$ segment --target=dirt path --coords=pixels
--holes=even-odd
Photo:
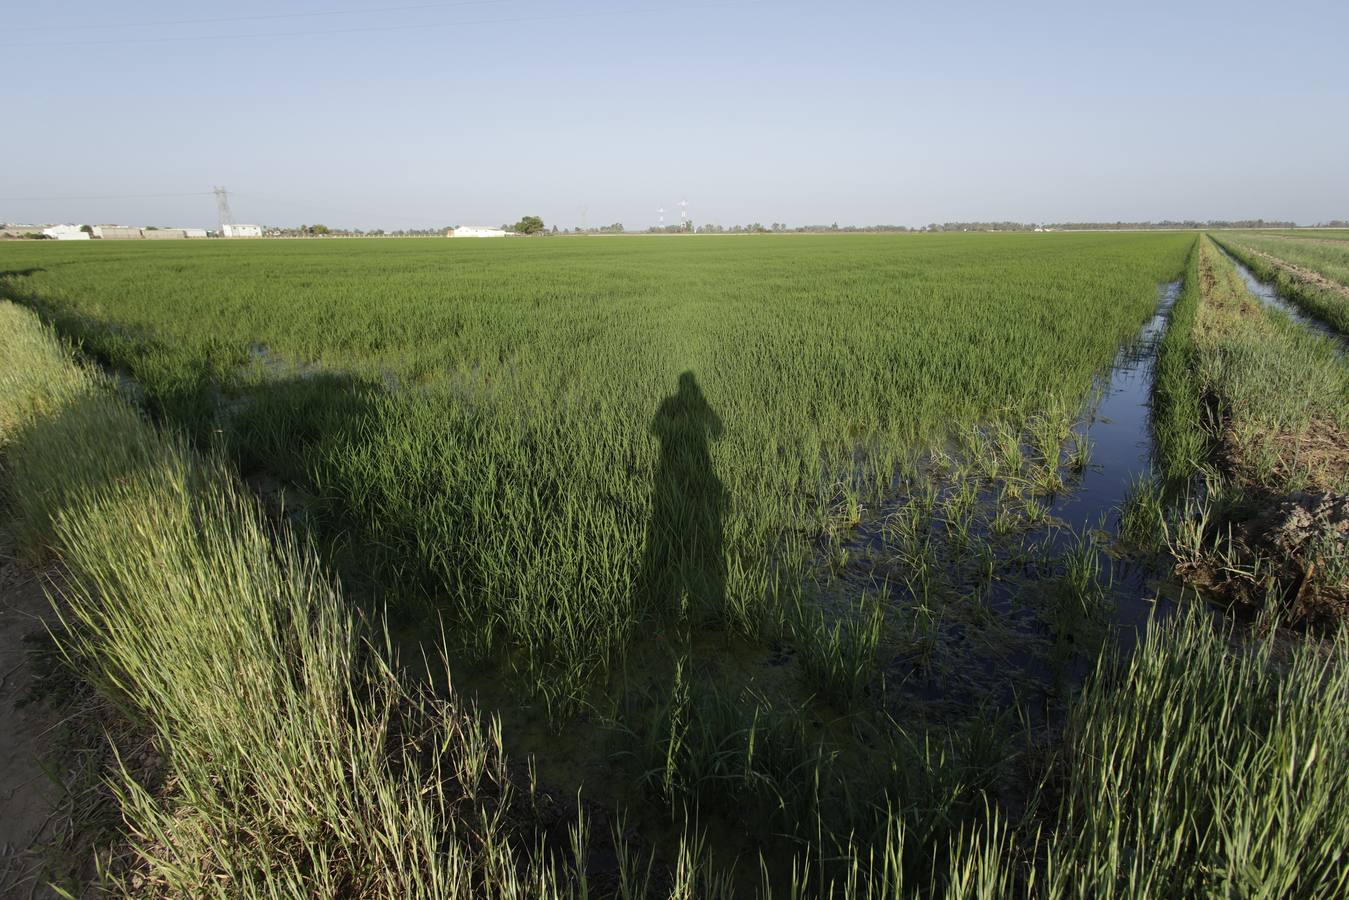
[[[59,724],[57,717],[42,703],[29,703],[36,675],[32,650],[45,634],[45,620],[52,613],[38,574],[22,569],[0,549],[0,625],[0,897],[35,897],[58,896],[45,886],[46,854],[41,850],[52,834],[59,807],[59,790],[42,765],[48,754],[52,732]]]

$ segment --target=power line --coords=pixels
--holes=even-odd
[[[375,219],[396,220],[408,222],[425,222],[433,220],[431,216],[412,216],[364,211],[359,211],[331,206],[321,201],[316,204],[312,202],[251,193],[230,192],[232,196],[249,198],[255,201],[262,201],[265,205],[289,207],[293,210],[303,210],[310,214],[352,216],[367,219]]]
[[[404,25],[280,32],[264,32],[245,34],[180,36],[149,38],[102,39],[78,41],[1,43],[0,48],[40,48],[107,45],[175,43],[183,42],[374,33],[501,24],[514,24],[677,12],[695,9],[742,6],[762,0],[728,0],[724,2],[687,4],[631,9],[615,9],[581,13],[471,20],[455,22],[410,24]]]
[[[164,198],[175,198],[211,195],[214,192],[187,192],[183,193],[166,193],[122,195],[48,196],[12,197],[0,197],[0,202],[44,202],[67,201],[118,200]]]
[[[185,25],[230,23],[234,22],[308,18],[375,13],[418,11],[465,6],[497,4],[514,1],[510,0],[455,0],[455,2],[432,3],[391,7],[370,7],[336,10],[322,10],[289,13],[190,19],[166,20],[147,22],[17,26],[7,26],[6,30],[12,32],[70,30],[99,30],[108,29],[161,27]]]
[[[115,195],[0,197],[0,203],[152,199],[212,196],[216,198],[218,215],[222,225],[234,222],[229,206],[229,196],[248,198],[268,205],[288,207],[322,215],[339,215],[370,219],[393,220],[422,223],[432,221],[432,217],[358,211],[330,206],[322,202],[314,203],[247,192],[243,193],[217,188],[211,191]],[[223,195],[224,207],[220,207]]]

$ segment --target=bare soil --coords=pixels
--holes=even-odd
[[[1286,623],[1335,630],[1349,620],[1349,593],[1341,573],[1326,577],[1327,560],[1342,556],[1349,534],[1349,496],[1325,493],[1296,493],[1280,498],[1270,497],[1254,501],[1248,510],[1234,514],[1224,524],[1230,547],[1240,559],[1263,559],[1266,565],[1258,571],[1245,566],[1231,566],[1217,558],[1179,564],[1176,572],[1184,581],[1228,602],[1232,607],[1258,613],[1266,609],[1271,599],[1278,599],[1280,615]],[[1326,555],[1328,544],[1338,547],[1338,553]]]
[[[107,878],[125,880],[134,875],[135,861],[119,804],[109,784],[122,766],[151,791],[161,789],[165,761],[155,752],[146,734],[104,699],[61,658],[53,635],[63,633],[49,597],[60,597],[66,583],[57,565],[32,568],[19,563],[8,545],[0,544],[0,898],[28,898],[101,896]]]
[[[0,897],[58,896],[45,885],[50,861],[45,847],[51,842],[60,807],[60,790],[43,764],[50,756],[51,736],[60,723],[56,714],[44,704],[35,702],[36,654],[47,633],[46,621],[52,614],[39,574],[23,570],[14,560],[0,560],[0,716],[4,719],[0,729]]]
[[[1342,570],[1349,557],[1349,495],[1335,491],[1349,473],[1349,436],[1333,422],[1321,421],[1302,431],[1282,431],[1272,439],[1284,449],[1275,473],[1279,476],[1291,476],[1291,460],[1297,460],[1300,473],[1309,479],[1302,491],[1285,492],[1260,481],[1247,457],[1251,448],[1229,426],[1219,435],[1217,455],[1220,468],[1242,485],[1246,499],[1215,522],[1216,533],[1229,537],[1228,549],[1244,560],[1262,560],[1265,566],[1257,571],[1216,557],[1176,567],[1179,577],[1234,606],[1259,613],[1274,595],[1280,597],[1280,612],[1288,623],[1333,628],[1349,622],[1349,582]]]

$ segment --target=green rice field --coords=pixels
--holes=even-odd
[[[39,269],[16,286],[92,356],[136,378],[151,410],[205,441],[220,431],[245,468],[281,473],[315,495],[313,514],[333,521],[381,583],[451,614],[483,653],[502,651],[565,707],[594,676],[617,664],[643,622],[672,615],[754,636],[780,613],[783,585],[840,494],[864,494],[886,484],[897,463],[960,427],[1076,403],[1098,372],[1155,308],[1157,284],[1175,278],[1193,238],[1175,234],[1128,236],[860,238],[538,241],[466,246],[452,241],[214,244],[156,247],[6,248],[6,270]],[[711,528],[720,532],[680,550],[653,550],[647,545]],[[693,477],[716,499],[675,497]],[[681,375],[706,406],[685,408]],[[696,583],[711,561],[717,584]],[[644,558],[660,567],[643,581]]]
[[[1240,292],[1207,240],[1192,232],[544,238],[0,243],[0,295],[43,369],[90,373],[44,401],[58,375],[7,376],[0,443],[13,484],[57,481],[54,461],[82,472],[80,486],[18,498],[20,546],[55,548],[88,582],[73,598],[74,657],[168,746],[184,741],[177,800],[133,793],[126,803],[143,834],[183,833],[180,859],[159,839],[143,858],[165,895],[197,894],[196,871],[215,871],[245,894],[329,891],[352,896],[1175,896],[1202,893],[1333,896],[1349,879],[1331,844],[1349,833],[1348,793],[1295,769],[1307,740],[1326,749],[1334,779],[1348,772],[1342,639],[1291,655],[1263,636],[1231,655],[1232,633],[1174,573],[1217,552],[1217,522],[1255,494],[1225,467],[1232,432],[1270,457],[1261,477],[1281,491],[1310,488],[1276,458],[1280,429],[1343,421],[1343,402],[1292,408],[1293,362],[1261,363],[1272,336],[1310,361],[1303,375],[1342,394],[1349,382],[1331,344],[1283,320],[1217,318]],[[232,696],[203,713],[167,673],[209,696],[211,656],[247,660],[248,686],[291,672],[249,701]],[[345,799],[290,819],[291,770]],[[237,730],[240,710],[262,697],[283,756]],[[142,449],[114,465],[98,461],[97,433]],[[230,843],[213,827],[234,808],[248,837]],[[209,638],[193,635],[191,594],[199,589]],[[351,762],[340,775],[313,746],[332,744]],[[155,646],[130,634],[172,633],[158,674]],[[1320,829],[1322,843],[1283,840],[1291,828]],[[401,748],[387,758],[360,751],[386,738]],[[342,848],[298,864],[304,847]],[[343,792],[369,783],[369,807]],[[1255,781],[1232,780],[1234,758]],[[254,865],[259,846],[279,864]]]
[[[1255,249],[1319,273],[1342,285],[1349,286],[1349,232],[1318,232],[1313,235],[1266,235],[1258,233],[1238,233],[1231,236],[1231,240],[1249,248]]]

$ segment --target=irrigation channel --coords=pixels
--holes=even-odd
[[[1268,282],[1261,280],[1243,263],[1215,241],[1220,251],[1235,268],[1242,279],[1248,291],[1257,298],[1262,305],[1286,315],[1295,322],[1318,334],[1331,338],[1341,357],[1349,353],[1349,340],[1322,321],[1304,312],[1295,305],[1279,295],[1275,286]]]
[[[816,600],[840,616],[863,616],[868,601],[886,609],[888,646],[900,649],[882,664],[887,711],[899,720],[957,720],[978,709],[1018,707],[1051,718],[1093,665],[1104,643],[1111,638],[1127,653],[1153,614],[1173,608],[1174,586],[1160,566],[1124,552],[1117,540],[1121,510],[1132,488],[1150,474],[1153,458],[1150,398],[1157,349],[1182,286],[1179,281],[1162,285],[1157,309],[1135,339],[1119,350],[1111,366],[1097,378],[1066,434],[1047,442],[1026,434],[1009,440],[991,428],[933,454],[894,484],[894,491],[831,548]],[[993,467],[981,462],[984,457],[1003,460]]]

